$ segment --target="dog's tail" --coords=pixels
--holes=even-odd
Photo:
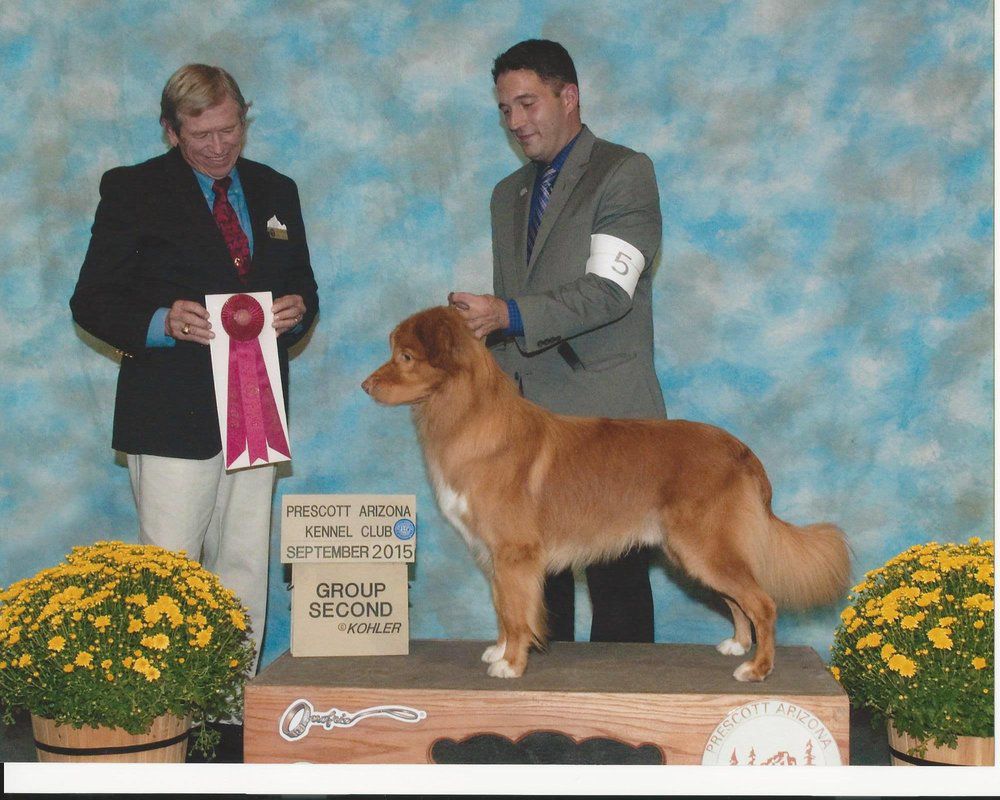
[[[795,526],[771,514],[769,518],[769,530],[760,552],[756,571],[758,580],[779,606],[802,609],[831,603],[845,597],[850,581],[850,552],[843,530],[830,523],[820,523],[804,526]]]

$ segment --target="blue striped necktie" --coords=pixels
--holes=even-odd
[[[534,243],[543,213],[548,203],[552,187],[558,172],[553,166],[548,166],[545,170],[540,184],[536,203],[532,209],[529,221],[527,240],[527,256],[530,261]]]

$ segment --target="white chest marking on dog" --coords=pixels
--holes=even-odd
[[[467,545],[475,557],[481,560],[488,558],[488,554],[483,543],[470,531],[464,518],[468,515],[469,510],[468,501],[465,496],[458,493],[444,481],[443,477],[437,471],[432,469],[432,479],[440,509],[449,523],[459,531]]]

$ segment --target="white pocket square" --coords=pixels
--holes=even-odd
[[[288,240],[287,226],[280,222],[275,214],[266,222],[266,228],[268,233],[271,238]]]

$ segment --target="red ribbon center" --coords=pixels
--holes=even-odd
[[[230,337],[239,341],[248,341],[258,337],[263,328],[264,318],[264,312],[262,307],[256,299],[246,294],[237,294],[229,298],[222,307],[221,314],[223,327]]]

